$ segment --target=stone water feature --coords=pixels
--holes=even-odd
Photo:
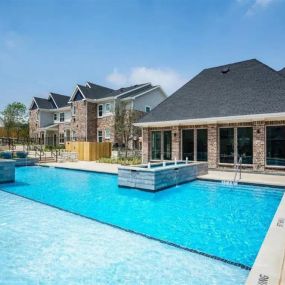
[[[119,167],[118,172],[118,182],[119,186],[124,187],[135,188],[147,191],[157,191],[173,186],[183,183],[191,181],[197,178],[198,176],[203,175],[208,173],[208,162],[190,162],[178,161],[176,162],[145,164],[137,166],[123,166]]]

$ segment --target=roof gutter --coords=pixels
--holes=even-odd
[[[239,123],[246,122],[260,121],[281,120],[285,120],[285,113],[283,112],[281,113],[273,113],[263,114],[245,115],[239,116],[217,117],[208,118],[194,119],[176,120],[168,121],[146,122],[139,123],[135,123],[134,126],[141,127],[156,127],[179,126],[187,125],[210,124],[217,124],[235,122],[241,122]]]

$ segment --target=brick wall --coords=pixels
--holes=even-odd
[[[71,133],[74,131],[77,138],[83,139],[85,140],[86,139],[87,131],[87,112],[86,101],[80,100],[82,101],[76,101],[72,103],[72,106],[75,106],[76,110],[76,114],[73,116],[72,116],[70,125],[71,127]]]
[[[37,136],[39,132],[39,121],[38,123],[37,118],[38,110],[36,109],[32,110],[30,110],[29,123],[29,133],[30,137],[34,137],[33,138]]]
[[[256,171],[264,171],[265,167],[265,123],[263,122],[254,122],[253,125],[253,155],[254,153],[253,160],[253,169]]]
[[[272,172],[273,170],[269,167],[265,167],[266,151],[265,149],[266,145],[266,126],[275,125],[285,125],[285,121],[260,122],[258,121],[256,122],[234,123],[223,124],[197,125],[187,125],[178,127],[174,127],[152,128],[147,128],[143,129],[143,161],[147,163],[150,159],[151,145],[151,131],[155,131],[172,130],[172,159],[176,158],[181,159],[182,150],[181,137],[181,130],[190,128],[194,129],[194,139],[196,136],[196,128],[206,128],[208,131],[208,162],[209,168],[223,168],[228,167],[233,168],[233,165],[229,165],[219,164],[219,128],[224,127],[231,127],[236,128],[241,127],[253,127],[253,162],[252,166],[248,166],[248,169],[251,169],[255,171],[265,171]],[[235,128],[235,138],[237,137],[237,131]],[[197,148],[196,144],[194,142],[194,148]],[[235,150],[237,147],[235,141]],[[274,172],[278,172],[275,168]],[[282,170],[284,174],[284,170]]]
[[[114,116],[112,115],[101,118],[98,118],[97,121],[97,129],[103,131],[103,141],[106,142],[104,141],[109,142],[107,141],[114,143],[115,141],[114,123]],[[106,128],[109,128],[110,130],[110,139],[105,139],[105,132]]]

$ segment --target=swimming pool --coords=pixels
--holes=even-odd
[[[233,285],[243,285],[247,277],[248,271],[232,265],[179,249],[136,235],[87,219],[7,193],[0,191],[0,284],[27,285],[58,285],[64,284],[105,285],[129,285],[140,284],[155,285],[159,284],[168,285],[208,285],[212,284]]]
[[[113,175],[40,167],[26,167],[16,169],[16,183],[0,185],[1,189],[41,202],[132,231],[180,246],[250,267],[253,263],[264,237],[283,194],[281,189],[245,185],[231,186],[215,182],[203,181],[198,180],[172,188],[155,194],[121,188],[117,187],[117,176]]]

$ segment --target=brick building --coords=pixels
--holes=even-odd
[[[166,99],[166,95],[160,86],[154,86],[149,83],[122,88],[115,90],[89,82],[85,85],[77,85],[72,95],[67,96],[51,93],[47,99],[34,97],[30,109],[29,125],[30,129],[30,137],[38,139],[45,144],[51,145],[64,144],[66,140],[95,141],[101,142],[105,141],[109,141],[114,144],[118,142],[114,125],[115,111],[116,103],[118,100],[126,102],[128,108],[137,112],[142,115],[148,112]],[[134,137],[131,147],[139,148],[139,138]]]
[[[242,158],[243,167],[256,171],[285,171],[285,69],[278,72],[257,60],[254,59],[207,69],[201,72],[139,121],[136,125],[143,128],[143,158],[144,162],[155,160],[186,159],[197,161],[208,161],[210,168],[231,168]]]

